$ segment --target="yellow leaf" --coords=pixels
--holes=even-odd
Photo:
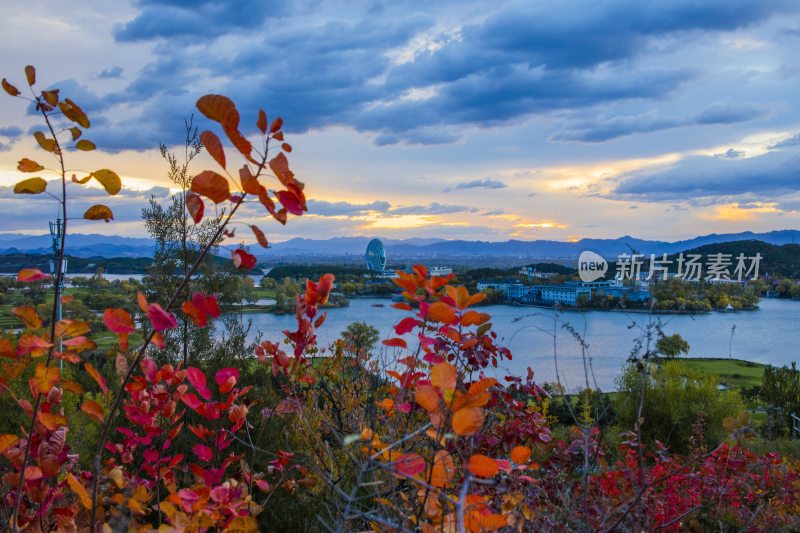
[[[58,147],[54,139],[47,138],[42,131],[35,131],[33,135],[38,144],[45,150],[55,154],[59,153]]]
[[[111,195],[116,195],[121,189],[121,179],[115,172],[107,169],[103,169],[92,172],[92,176],[103,185],[107,192]]]
[[[96,149],[96,145],[91,141],[84,139],[77,141],[75,146],[78,150],[85,151],[91,151]]]
[[[70,488],[79,498],[81,502],[86,509],[91,509],[91,498],[83,485],[70,473],[67,476],[67,482]]]
[[[108,222],[114,218],[111,210],[105,205],[98,204],[89,208],[84,214],[83,218],[90,220],[104,220]]]
[[[34,177],[22,181],[16,184],[14,188],[14,193],[19,194],[39,194],[45,191],[47,184],[45,180],[39,177]]]
[[[10,434],[2,434],[0,437],[0,454],[5,452],[16,444],[20,439],[16,435]]]

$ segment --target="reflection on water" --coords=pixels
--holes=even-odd
[[[553,310],[504,306],[487,306],[479,310],[491,313],[493,326],[502,342],[512,350],[513,360],[502,363],[499,369],[487,369],[488,374],[500,377],[507,374],[524,375],[528,366],[534,370],[539,381],[555,381],[554,338],[561,378],[571,389],[584,383],[580,342],[574,338],[569,328],[581,334],[588,345],[588,353],[597,383],[603,389],[613,388],[615,378],[649,322],[659,321],[666,335],[678,333],[691,345],[690,357],[731,357],[778,365],[800,360],[797,348],[800,344],[800,302],[763,298],[760,310],[690,316],[686,315],[656,315],[594,311],[581,312],[569,311],[561,313],[556,324]],[[376,327],[384,339],[393,336],[392,326],[408,314],[390,307],[391,301],[376,299],[356,299],[346,308],[328,310],[328,319],[318,332],[319,343],[324,346],[332,342],[351,322],[364,321]],[[253,331],[262,331],[267,339],[278,340],[281,330],[294,327],[294,316],[262,313],[244,315],[253,321]]]

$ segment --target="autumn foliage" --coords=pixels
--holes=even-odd
[[[497,366],[512,357],[492,329],[491,316],[477,308],[485,296],[454,284],[452,276],[434,277],[420,264],[394,278],[405,300],[394,305],[399,320],[376,354],[348,355],[341,341],[330,347],[318,346],[316,330],[323,326],[334,279],[330,274],[308,281],[296,301],[296,327],[260,341],[246,359],[212,371],[180,362],[156,363],[156,353],[167,344],[163,333],[177,327],[179,313],[201,329],[222,315],[216,295],[195,292],[184,298],[189,281],[209,251],[204,249],[176,292],[149,299],[139,293],[137,315],[112,307],[102,313],[105,331],[93,331],[89,323],[67,317],[43,316],[29,304],[12,309],[21,327],[0,337],[0,390],[20,422],[0,427],[1,521],[10,531],[269,531],[268,509],[279,498],[294,498],[315,509],[314,528],[347,531],[416,531],[665,530],[723,528],[756,530],[800,528],[800,465],[774,454],[756,455],[742,445],[747,432],[732,422],[727,440],[712,448],[696,447],[689,456],[675,456],[662,446],[646,447],[635,432],[611,449],[591,422],[556,438],[547,410],[549,395],[534,381],[534,375],[497,377]],[[219,127],[199,133],[202,144],[219,168],[195,173],[184,201],[195,225],[212,210],[222,221],[213,242],[234,238],[229,223],[244,202],[259,204],[266,216],[281,224],[307,211],[305,187],[289,168],[282,120],[259,110],[253,127],[244,127],[234,102],[221,95],[206,95],[197,101],[197,110]],[[55,89],[36,92],[36,70],[25,68],[30,98],[3,78],[2,86],[9,95],[32,101],[46,128],[33,134],[36,144],[57,163],[54,171],[28,157],[18,163],[20,173],[55,173],[55,179],[25,178],[14,187],[17,194],[53,194],[68,222],[68,189],[95,181],[112,196],[122,190],[120,176],[108,169],[68,176],[65,159],[72,150],[93,150],[96,144],[82,137],[91,124],[81,107]],[[80,458],[68,444],[68,433],[78,423],[89,423],[95,456]],[[265,404],[249,379],[254,365],[275,390],[274,404]],[[234,267],[250,270],[257,259],[244,245],[229,246]],[[113,221],[112,208],[98,203],[83,214],[85,219]],[[51,278],[37,269],[20,270],[17,281],[30,283]],[[116,342],[110,353],[99,352],[95,338],[112,335]],[[266,233],[256,225],[248,225],[257,243],[268,249]],[[270,424],[279,425],[277,439],[259,440]],[[54,303],[62,297],[60,265],[55,277]],[[110,363],[96,366],[98,353]]]

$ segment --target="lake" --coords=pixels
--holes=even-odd
[[[568,324],[583,335],[597,384],[604,390],[614,389],[614,380],[649,322],[659,322],[667,335],[678,333],[692,346],[689,355],[693,357],[731,357],[776,365],[781,365],[800,360],[798,349],[800,345],[800,301],[762,299],[759,310],[699,315],[652,315],[648,314],[594,311],[562,311],[557,318],[553,310],[499,305],[478,308],[482,312],[490,313],[499,342],[511,349],[514,360],[502,362],[499,369],[487,369],[487,374],[500,378],[506,374],[525,375],[528,366],[534,370],[538,382],[555,381],[554,340],[554,323],[557,319],[555,335],[558,367],[562,382],[571,390],[583,385],[584,375],[580,344],[563,325]],[[377,328],[383,339],[394,336],[392,326],[409,313],[390,308],[392,302],[387,299],[360,298],[351,300],[350,307],[328,310],[328,319],[318,332],[320,346],[329,345],[351,322],[364,321]],[[246,314],[253,324],[253,331],[262,331],[267,339],[278,340],[281,331],[295,326],[294,315]]]

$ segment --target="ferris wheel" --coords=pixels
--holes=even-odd
[[[384,245],[379,239],[372,239],[368,244],[365,256],[366,265],[369,270],[375,272],[383,272],[386,265],[386,257]]]

